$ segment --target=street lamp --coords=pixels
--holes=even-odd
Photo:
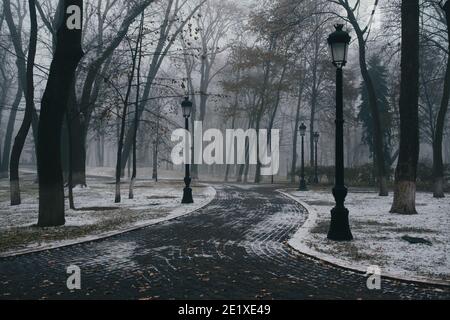
[[[339,241],[348,241],[354,239],[350,230],[348,215],[349,211],[345,208],[344,204],[348,191],[344,183],[344,160],[343,131],[344,118],[343,117],[343,76],[342,67],[346,65],[347,59],[348,46],[351,39],[348,33],[343,30],[343,25],[339,24],[335,26],[335,31],[328,38],[328,42],[333,64],[336,68],[336,126],[335,143],[336,147],[335,156],[335,185],[333,189],[333,195],[335,199],[336,205],[331,211],[331,221],[327,239]]]
[[[186,186],[183,190],[183,194],[182,203],[185,204],[193,203],[192,193],[192,189],[190,187],[191,180],[190,173],[190,167],[188,163],[186,163],[185,166],[185,176],[184,181]],[[189,118],[191,114],[192,107],[192,103],[187,96],[184,100],[181,104],[182,108],[183,116],[185,119],[185,128],[189,133]]]
[[[314,183],[317,184],[319,183],[318,174],[318,143],[320,135],[319,132],[315,132],[313,138],[314,136],[315,150],[314,163],[315,167],[314,176]]]
[[[306,181],[305,180],[304,161],[304,138],[306,133],[306,129],[307,129],[304,123],[302,123],[299,128],[300,133],[301,137],[301,175],[300,180],[299,191],[307,191]]]

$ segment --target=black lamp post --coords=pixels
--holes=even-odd
[[[318,174],[318,143],[320,135],[319,132],[315,132],[314,135],[315,150],[314,161],[314,167],[315,165],[314,172],[314,183],[317,184],[319,183]]]
[[[184,181],[186,186],[183,190],[183,194],[182,203],[185,204],[193,203],[192,190],[190,187],[191,180],[190,173],[190,166],[187,162],[185,165],[185,176]],[[183,114],[184,119],[185,117],[185,127],[186,131],[189,131],[189,118],[191,114],[192,106],[192,102],[190,102],[188,97],[185,97],[185,100],[181,103]]]
[[[328,234],[328,239],[339,241],[348,241],[353,239],[350,229],[348,216],[349,212],[344,205],[345,199],[348,191],[344,183],[344,165],[343,126],[344,122],[343,113],[343,73],[342,69],[345,65],[347,61],[348,46],[351,39],[348,33],[343,30],[343,24],[335,25],[336,30],[328,38],[328,42],[333,64],[336,68],[336,127],[335,142],[336,146],[335,157],[335,185],[333,189],[333,195],[335,199],[336,205],[331,211],[331,219],[330,228]]]
[[[306,133],[306,129],[307,129],[304,123],[302,123],[299,128],[300,133],[301,137],[301,175],[300,180],[299,191],[307,191],[307,187],[305,179],[305,173],[304,168],[305,170],[304,163],[304,138]]]

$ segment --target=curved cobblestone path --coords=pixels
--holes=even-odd
[[[14,257],[0,259],[0,299],[26,298],[31,299],[115,298],[136,299],[142,298],[179,299],[336,299],[374,299],[378,298],[413,299],[450,298],[450,290],[429,286],[383,279],[381,291],[369,291],[366,287],[366,279],[363,275],[336,268],[293,252],[285,243],[307,217],[304,208],[290,199],[274,191],[274,187],[263,186],[257,187],[227,185],[217,187],[217,196],[207,207],[181,218],[98,241]],[[66,269],[70,264],[81,267],[81,290],[70,292],[66,286]]]

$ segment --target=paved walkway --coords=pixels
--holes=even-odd
[[[71,299],[75,298],[178,299],[307,299],[323,298],[370,299],[382,298],[405,299],[424,299],[433,298],[450,299],[450,289],[440,289],[436,287],[382,279],[382,291],[369,291],[366,287],[366,278],[362,275],[340,269],[305,257],[294,252],[286,245],[286,241],[304,222],[307,216],[304,208],[292,200],[276,192],[274,187],[263,186],[257,187],[227,185],[217,187],[217,197],[207,207],[181,218],[95,242],[87,243],[16,257],[0,259],[0,299],[10,298]],[[81,267],[81,290],[69,291],[66,286],[66,269],[70,264]]]

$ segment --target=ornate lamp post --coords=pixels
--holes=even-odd
[[[307,187],[305,179],[304,162],[304,138],[306,133],[306,129],[307,129],[304,123],[302,123],[299,128],[300,133],[301,137],[301,175],[300,180],[299,191],[307,191]]]
[[[314,183],[317,184],[319,183],[318,174],[318,143],[320,135],[319,132],[315,132],[314,135],[315,150],[314,163],[315,168],[314,169]]]
[[[343,113],[343,73],[342,69],[345,65],[347,61],[348,46],[351,39],[348,33],[343,30],[343,25],[339,24],[335,26],[336,30],[328,38],[328,42],[333,64],[336,68],[336,132],[335,136],[336,140],[335,163],[335,185],[333,189],[333,195],[335,199],[336,205],[331,211],[331,219],[330,228],[328,234],[328,239],[339,241],[348,241],[353,239],[350,229],[348,216],[349,212],[344,205],[345,199],[348,191],[344,183],[344,165],[343,126],[344,122]]]
[[[185,176],[184,181],[186,186],[183,190],[183,194],[182,203],[185,204],[193,203],[192,190],[190,187],[191,180],[190,173],[190,166],[187,162],[185,165]],[[181,104],[183,113],[183,117],[185,118],[185,127],[186,131],[189,131],[189,118],[191,114],[192,107],[192,103],[187,96],[185,99]]]

